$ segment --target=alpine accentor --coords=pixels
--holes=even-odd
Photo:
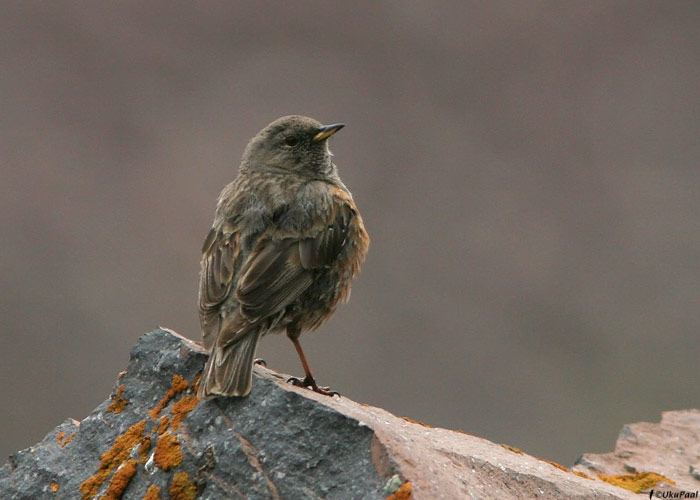
[[[322,394],[333,395],[332,391],[316,384],[299,342],[301,331],[316,328],[331,316],[339,303],[349,298],[351,282],[358,274],[369,244],[369,238],[351,194],[340,179],[328,145],[328,138],[342,128],[343,124],[323,125],[315,120],[301,116],[288,116],[277,119],[259,132],[248,144],[243,155],[237,178],[224,188],[218,200],[213,225],[203,244],[199,296],[199,309],[204,346],[211,352],[199,385],[198,396],[226,395],[245,396],[251,391],[254,359],[257,345],[263,335],[284,330],[295,346],[305,372],[305,379],[289,379]]]

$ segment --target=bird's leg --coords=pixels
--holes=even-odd
[[[305,374],[305,378],[302,380],[296,377],[291,377],[287,380],[297,386],[308,388],[322,395],[330,396],[339,395],[336,391],[331,391],[329,387],[318,386],[313,376],[310,368],[298,339],[300,332],[297,328],[288,328],[287,333],[294,346],[301,361]]]

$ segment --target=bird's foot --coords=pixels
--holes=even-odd
[[[259,365],[266,367],[267,367],[267,365],[266,361],[262,358],[255,358],[253,362],[254,364]]]
[[[318,386],[314,378],[307,375],[304,379],[300,379],[296,377],[290,377],[287,381],[298,387],[303,387],[312,390],[317,393],[327,396],[331,397],[336,395],[340,397],[340,395],[338,392],[330,390],[330,388],[325,386]]]

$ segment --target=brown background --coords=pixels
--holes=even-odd
[[[0,457],[32,444],[67,417],[81,418],[106,398],[139,335],[161,324],[197,340],[196,293],[200,244],[209,227],[218,191],[233,178],[246,141],[271,119],[294,112],[348,125],[332,143],[341,173],[360,206],[373,239],[368,260],[350,301],[320,332],[302,337],[318,379],[351,398],[435,425],[459,429],[570,465],[582,451],[609,451],[622,423],[658,419],[660,411],[699,406],[700,246],[700,2],[486,2],[220,2],[162,2],[3,2],[0,8],[1,135],[0,234],[2,412],[0,416]],[[260,353],[272,368],[298,374],[301,370],[292,346],[284,337],[265,338]]]

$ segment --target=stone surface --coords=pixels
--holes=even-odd
[[[652,473],[670,479],[673,483],[662,481],[653,486],[642,485],[641,492],[647,492],[652,489],[656,492],[672,491],[697,493],[700,489],[700,409],[664,412],[660,423],[651,423],[643,422],[626,425],[621,430],[616,443],[614,452],[605,454],[585,454],[579,458],[573,469],[595,477],[599,475],[618,476],[643,479],[644,473]]]
[[[66,420],[36,445],[13,455],[0,470],[0,499],[104,498],[147,499],[384,499],[514,499],[519,498],[608,499],[637,498],[631,492],[596,479],[582,477],[558,465],[524,454],[516,449],[462,433],[426,426],[344,398],[328,398],[286,383],[287,376],[257,366],[253,390],[248,398],[222,398],[199,402],[193,393],[206,357],[197,344],[161,328],[142,337],[132,351],[127,371],[121,373],[111,396],[82,421]],[[688,457],[697,451],[697,412],[686,414],[695,430],[678,440],[694,438],[693,447],[683,447]],[[679,448],[656,442],[659,452],[669,455]],[[674,477],[678,469],[656,468]],[[608,469],[586,469],[589,477]]]

